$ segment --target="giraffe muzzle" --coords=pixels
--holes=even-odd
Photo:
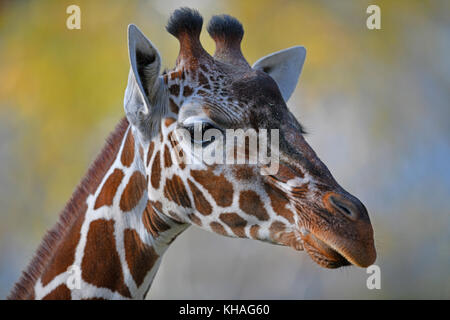
[[[338,268],[344,266],[354,265],[361,267],[367,267],[376,261],[376,251],[374,243],[373,230],[366,208],[357,198],[342,190],[338,192],[327,192],[323,197],[324,210],[320,212],[311,212],[308,214],[315,218],[327,216],[325,220],[318,219],[308,227],[304,226],[300,227],[300,235],[304,249],[316,263],[325,268]]]
[[[314,262],[323,267],[332,269],[350,265],[352,264],[343,256],[324,242],[319,239],[309,232],[308,234],[302,236],[303,244],[305,250],[309,255]]]
[[[333,236],[327,236],[321,237],[321,233],[304,232],[303,230],[301,237],[305,251],[308,253],[312,260],[321,266],[327,268],[336,268],[353,265],[360,267],[367,267],[374,263],[376,256],[375,247],[371,238],[364,241],[359,241],[356,243]]]

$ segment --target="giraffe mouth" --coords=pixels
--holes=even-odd
[[[310,232],[304,228],[302,228],[301,237],[305,251],[308,253],[312,260],[322,267],[327,268],[333,269],[341,267],[346,266],[352,265],[352,263],[345,257],[343,253],[338,252],[338,250],[318,238]]]

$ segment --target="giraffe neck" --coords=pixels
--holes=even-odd
[[[59,223],[48,233],[31,264],[15,287],[9,298],[18,299],[142,299],[149,289],[161,261],[161,257],[170,244],[188,225],[174,220],[162,213],[159,199],[148,199],[147,180],[145,161],[148,152],[139,141],[138,134],[134,133],[127,120],[123,119],[108,140],[107,145],[93,165],[62,213]]]

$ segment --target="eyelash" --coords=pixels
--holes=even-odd
[[[199,143],[201,142],[194,140],[195,134],[195,130],[199,123],[195,123],[184,128],[189,131],[191,139],[191,143]],[[205,131],[206,131],[210,129],[219,129],[210,123],[206,122],[202,122],[201,125],[201,130],[202,130],[201,135],[203,138]],[[211,140],[206,141],[202,140],[201,143],[202,147],[205,147],[211,143],[215,140],[213,135]]]

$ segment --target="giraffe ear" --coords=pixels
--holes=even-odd
[[[135,25],[131,24],[128,28],[128,44],[130,68],[127,87],[125,91],[124,102],[124,108],[128,120],[142,132],[144,136],[151,137],[159,128],[158,123],[161,114],[164,110],[165,106],[165,97],[166,91],[162,79],[159,74],[161,65],[161,59],[158,51],[154,45],[143,34]]]
[[[296,46],[276,52],[263,57],[256,61],[252,67],[254,69],[263,71],[270,75],[276,82],[286,103],[296,87],[306,56],[306,49],[301,46]]]

